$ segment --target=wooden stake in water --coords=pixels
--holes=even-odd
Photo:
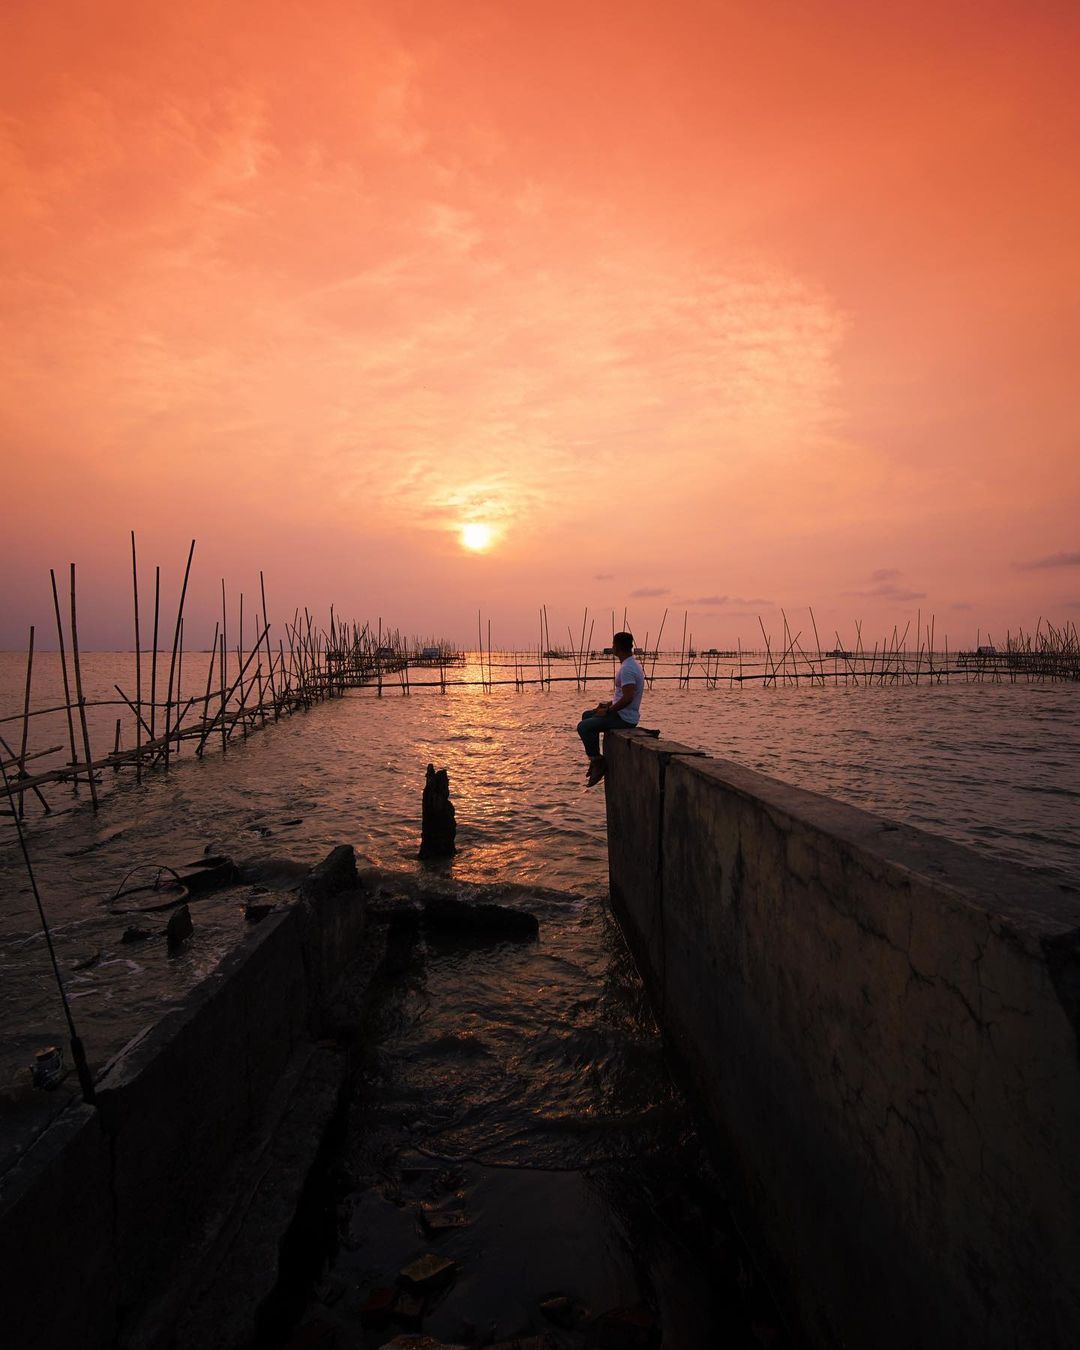
[[[35,629],[32,625],[29,630],[29,640],[27,660],[20,754],[18,758],[17,770],[19,777],[24,776],[28,742],[29,715],[33,662]],[[25,793],[21,793],[19,799],[19,817],[23,818],[25,803]]]
[[[219,636],[219,683],[220,705],[220,724],[223,756],[227,751],[226,702],[225,673],[225,663],[226,641],[224,631]]]
[[[268,679],[271,702],[273,706],[275,720],[278,720],[279,713],[276,690],[274,670],[274,662],[269,639],[269,624],[263,571],[260,570],[260,586],[263,622],[267,629],[266,648],[268,664]]]
[[[77,627],[76,596],[76,572],[75,563],[70,563],[70,595],[72,651],[78,704],[88,780],[91,794],[92,807],[96,811],[98,804],[92,756],[86,716],[86,706],[82,683]]]
[[[135,652],[136,656],[136,695],[135,699],[136,715],[135,735],[136,739],[136,753],[135,762],[137,783],[141,783],[142,753],[141,649],[140,622],[135,531],[131,530]]]
[[[73,769],[77,762],[77,756],[71,698],[66,660],[64,637],[54,569],[50,569],[50,575],[57,629],[59,651],[64,691],[65,709],[69,731],[70,761]],[[73,791],[77,793],[77,782],[73,782]]]
[[[166,771],[169,766],[171,718],[177,657],[182,631],[183,613],[195,544],[192,539],[186,564],[178,607],[171,656],[166,707],[164,759]]]
[[[151,703],[150,716],[151,740],[156,739],[157,677],[157,666],[159,631],[160,590],[160,566],[155,566],[154,620],[153,627],[151,683]]]

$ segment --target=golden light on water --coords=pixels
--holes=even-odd
[[[461,542],[463,547],[473,552],[483,552],[490,548],[494,541],[494,532],[491,526],[487,524],[474,522],[465,524],[461,528]]]

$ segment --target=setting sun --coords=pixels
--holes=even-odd
[[[464,547],[472,551],[485,551],[493,544],[494,534],[491,526],[481,523],[470,523],[461,526],[461,542]]]

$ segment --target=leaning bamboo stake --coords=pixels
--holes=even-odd
[[[70,563],[70,595],[72,651],[77,697],[86,765],[86,769],[91,795],[92,807],[96,811],[98,804],[93,764],[86,714],[86,704],[83,691],[77,629],[76,594],[76,564]]]
[[[176,623],[173,640],[165,715],[165,731],[164,764],[168,771],[170,754],[170,730],[178,647],[181,640],[184,607],[195,543],[193,538],[190,546],[178,606]]]
[[[266,645],[268,664],[268,679],[271,703],[273,704],[275,721],[279,715],[274,672],[274,662],[268,635]],[[260,570],[260,587],[262,607],[262,616],[264,625],[268,625],[268,616],[264,577],[262,570]]]
[[[160,586],[160,566],[155,566],[155,586],[151,681],[151,706],[150,713],[151,739],[156,738],[157,678],[157,665],[159,632]]]
[[[136,544],[135,531],[131,530],[131,537],[135,646],[136,664],[136,724],[135,728],[136,744],[135,766],[137,784],[142,782],[142,730],[143,726],[141,690],[141,646]]]
[[[223,631],[219,638],[219,670],[220,692],[220,716],[222,747],[223,756],[227,751],[226,708],[225,675],[225,648],[226,639]],[[204,729],[203,744],[205,743],[206,733]]]
[[[661,646],[662,638],[668,612],[666,607],[662,618],[657,637],[649,678],[649,686],[651,689],[655,676],[656,662],[658,658]]]
[[[21,750],[18,759],[18,775],[22,776],[25,772],[25,764],[27,753],[34,646],[35,629],[31,624],[29,632],[29,640],[25,684],[24,705],[22,723]],[[19,802],[19,817],[22,818],[24,814],[25,794],[21,794]]]
[[[223,634],[219,640],[220,709],[218,714],[210,725],[203,728],[200,744],[200,750],[216,725],[220,720],[223,743],[223,751],[226,747],[227,727],[226,709],[236,690],[241,684],[252,661],[258,652],[263,640],[263,634],[260,633],[257,641],[245,661],[236,678],[226,691],[225,681],[224,640]]]
[[[214,635],[210,653],[204,697],[203,701],[202,728],[205,732],[209,716],[209,705],[214,669],[217,653],[219,628],[216,621]],[[197,756],[201,757],[204,744],[200,743],[196,751]]]
[[[120,696],[123,701],[136,717],[136,727],[145,732],[149,735],[149,728],[146,723],[141,711],[136,705],[124,692],[120,686],[114,683],[113,687]],[[152,743],[148,743],[145,749],[150,750]]]
[[[50,575],[57,629],[58,644],[63,682],[65,711],[68,725],[71,762],[72,767],[77,763],[77,756],[71,697],[68,676],[63,630],[56,583],[55,571],[50,568]],[[77,791],[77,784],[73,784],[73,791]]]
[[[18,793],[21,803],[27,791],[32,791],[38,799],[44,811],[50,813],[51,807],[35,781],[26,781],[30,776],[23,771],[17,775],[15,788],[8,782],[6,789],[12,808],[11,814],[14,815],[16,810],[14,796]],[[18,757],[4,737],[0,734],[0,746],[9,757],[5,767],[18,765]],[[46,750],[27,755],[25,759],[30,760],[55,751],[63,747],[55,747],[51,750]],[[56,781],[65,775],[56,773],[48,775],[48,781]]]

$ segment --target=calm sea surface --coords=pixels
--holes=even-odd
[[[280,860],[313,864],[338,842],[349,842],[378,865],[414,870],[424,770],[429,761],[448,769],[460,829],[452,876],[468,882],[522,883],[574,894],[561,917],[549,896],[538,962],[565,966],[568,989],[590,984],[614,953],[608,924],[584,923],[607,886],[603,789],[584,791],[585,759],[573,729],[582,709],[606,694],[601,681],[585,694],[564,683],[548,692],[480,689],[356,692],[288,718],[199,761],[186,749],[169,774],[154,773],[138,788],[131,771],[103,771],[103,806],[95,816],[69,786],[50,787],[51,819],[28,804],[29,843],[76,1014],[92,1061],[99,1064],[213,968],[243,933],[242,898],[234,891],[192,904],[196,935],[172,958],[159,938],[132,946],[119,943],[126,921],[102,908],[131,867],[143,863],[184,863],[211,849],[260,864],[267,887],[293,885],[294,875]],[[953,683],[949,686],[679,689],[658,683],[646,696],[642,725],[659,727],[664,735],[1077,884],[1080,880],[1080,689],[1074,686]],[[45,1042],[65,1039],[59,1005],[33,903],[8,822],[0,821],[0,1090]],[[133,685],[131,654],[90,653],[83,663],[91,699]],[[21,708],[24,664],[15,653],[0,656],[0,716]],[[56,658],[42,653],[35,665],[34,705],[43,707],[60,692]],[[63,714],[36,721],[28,748],[43,749],[65,742]],[[115,709],[92,710],[94,753],[112,749]],[[196,687],[196,658],[189,657],[184,690]],[[17,750],[18,722],[0,728]],[[552,1111],[581,1106],[554,1100]]]

